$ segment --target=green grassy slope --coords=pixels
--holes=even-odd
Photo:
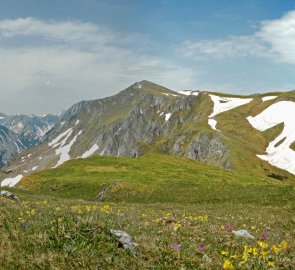
[[[183,203],[201,203],[240,202],[270,205],[274,203],[283,205],[292,202],[295,195],[293,185],[277,180],[223,170],[213,166],[203,164],[196,161],[155,154],[149,154],[139,158],[121,158],[94,156],[90,158],[69,161],[57,169],[50,169],[33,173],[27,176],[20,182],[20,186],[35,193],[51,195],[68,198],[94,199],[99,192],[105,187],[114,186],[105,199],[109,201],[117,202],[162,203],[166,202]]]
[[[149,154],[140,158],[121,158],[96,156],[86,159],[72,160],[55,169],[50,169],[28,175],[17,189],[11,189],[22,199],[20,204],[0,197],[0,260],[2,269],[112,269],[213,269],[295,269],[295,243],[294,220],[295,190],[294,185],[282,181],[227,171],[191,160],[183,159],[157,154]],[[137,257],[121,248],[114,237],[110,234],[110,229],[119,229],[128,232],[137,244]],[[256,239],[247,239],[235,237],[233,230],[247,229]],[[102,202],[95,198],[99,191],[116,182]]]

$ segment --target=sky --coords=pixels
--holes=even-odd
[[[147,0],[42,0],[0,0],[0,112],[11,114],[21,113],[30,114],[57,113],[80,101],[101,98],[115,94],[137,81],[149,80],[177,91],[185,89],[200,90],[213,90],[219,92],[241,94],[276,91],[295,90],[295,0]]]

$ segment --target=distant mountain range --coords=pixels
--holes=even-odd
[[[1,134],[0,145],[0,167],[4,165],[16,154],[22,152],[22,151],[38,144],[43,140],[44,136],[56,123],[59,120],[60,116],[56,115],[45,115],[41,116],[31,115],[10,115],[8,116],[0,112],[0,130]]]
[[[43,117],[31,116],[26,116],[3,117],[0,122],[4,126],[10,129],[23,146],[19,151],[28,148],[14,158],[3,170],[8,173],[2,174],[0,179],[5,179],[5,185],[14,185],[25,175],[33,171],[56,167],[71,159],[86,158],[94,154],[114,156],[121,156],[138,157],[150,152],[161,153],[198,160],[216,166],[244,173],[269,177],[281,180],[289,178],[294,180],[295,170],[294,146],[295,138],[295,123],[291,115],[295,115],[295,91],[260,94],[241,96],[194,90],[175,92],[169,89],[147,81],[143,81],[134,84],[114,96],[97,100],[79,102],[71,107],[60,117],[51,115]]]

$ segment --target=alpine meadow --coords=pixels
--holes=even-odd
[[[0,240],[0,269],[42,270],[85,269],[91,270],[148,269],[187,270],[191,269],[258,270],[295,269],[295,89],[295,4],[290,0],[225,1],[131,0],[56,1],[40,3],[36,0],[4,0],[0,13]]]

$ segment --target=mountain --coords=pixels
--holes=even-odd
[[[17,153],[19,153],[26,148],[24,146],[22,143],[19,139],[17,135],[5,127],[0,125],[0,167],[1,167],[7,164],[7,162]]]
[[[174,156],[198,160],[222,168],[264,177],[269,177],[280,180],[289,179],[294,179],[293,165],[294,161],[291,148],[295,140],[290,133],[292,124],[288,111],[295,107],[295,92],[259,94],[248,96],[241,96],[199,91],[182,91],[178,93],[166,88],[147,81],[143,81],[134,84],[114,96],[98,100],[86,101],[79,102],[67,110],[52,129],[46,134],[42,143],[29,149],[20,155],[5,170],[11,170],[10,175],[1,175],[7,185],[14,184],[25,175],[33,171],[57,167],[70,159],[85,158],[95,154],[111,156],[119,156],[138,157],[148,153],[162,153]],[[286,104],[280,102],[288,102],[288,110],[283,110],[275,104]],[[267,118],[258,116],[269,108],[270,112],[265,114]],[[273,114],[281,116],[272,122],[271,118]],[[271,142],[275,142],[271,149],[266,149]],[[284,165],[288,159],[288,166]]]
[[[27,148],[31,147],[41,142],[45,133],[49,131],[55,124],[59,119],[59,115],[45,115],[41,116],[31,115],[13,115],[7,116],[1,113],[0,118],[0,125],[4,126],[19,136],[19,138],[23,145]]]

